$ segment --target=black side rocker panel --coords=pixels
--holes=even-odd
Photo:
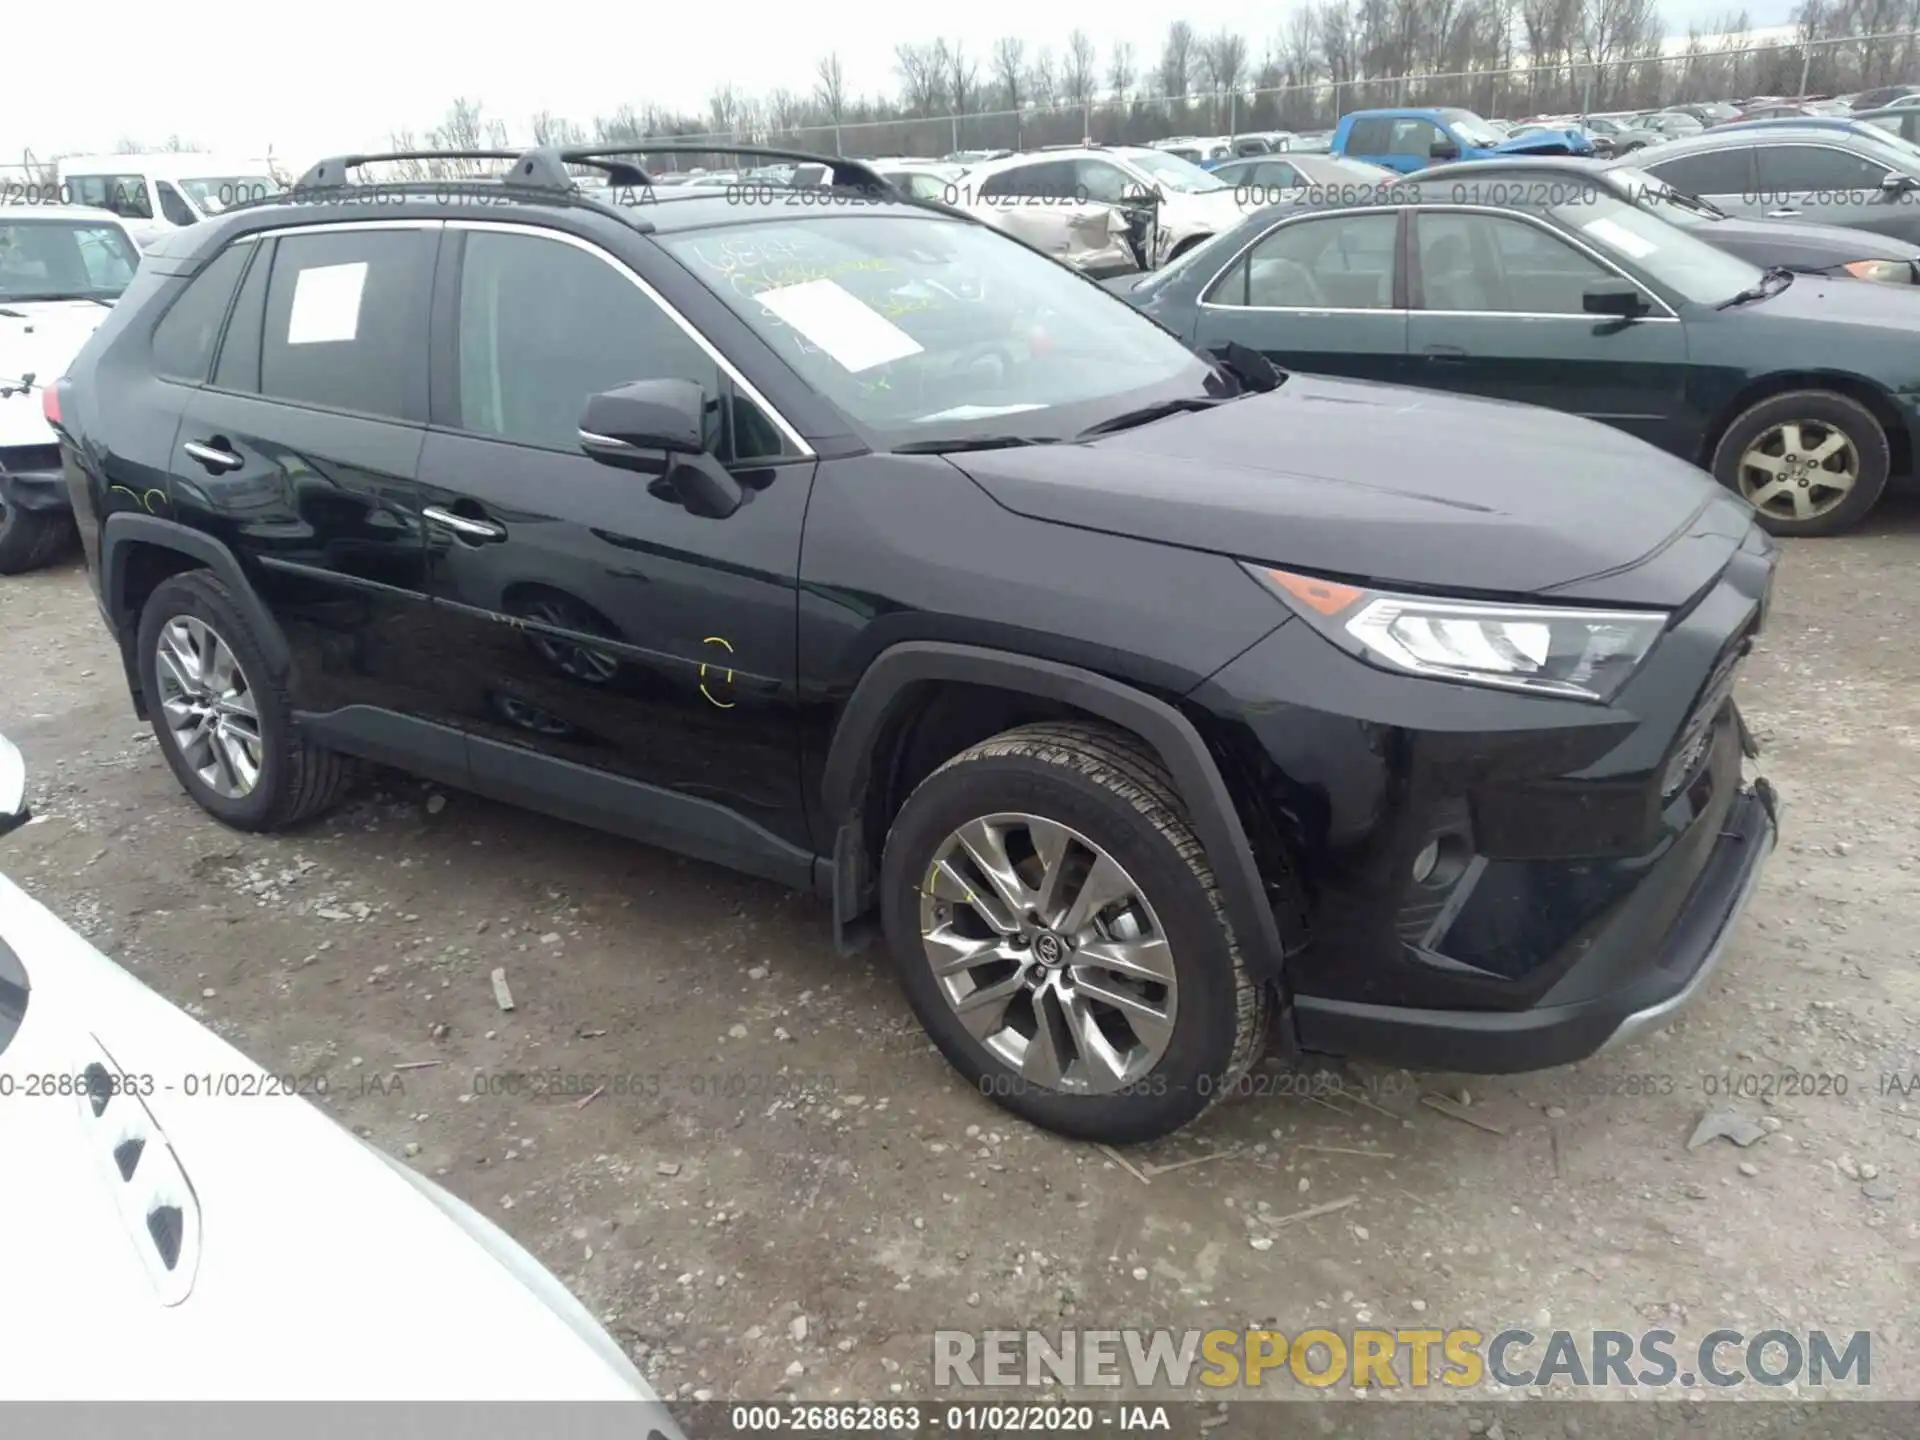
[[[873,746],[914,684],[926,681],[969,683],[1021,692],[1073,705],[1134,732],[1152,748],[1169,771],[1189,811],[1189,817],[1213,867],[1233,928],[1253,972],[1264,979],[1278,979],[1287,952],[1247,835],[1218,766],[1193,724],[1171,705],[1115,680],[1074,666],[971,646],[918,640],[894,645],[876,658],[863,675],[841,714],[823,772],[822,797],[830,821],[856,835]],[[836,894],[836,921],[845,902]],[[836,843],[836,862],[845,848]]]
[[[125,602],[127,563],[133,544],[147,544],[185,554],[220,576],[244,611],[276,675],[284,676],[291,666],[291,653],[282,631],[259,598],[232,551],[216,538],[171,520],[144,514],[117,512],[108,516],[102,525],[100,570],[101,604],[123,646],[138,626],[138,616],[130,613]]]

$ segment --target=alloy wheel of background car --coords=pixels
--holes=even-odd
[[[1061,721],[1022,726],[981,742],[942,763],[913,790],[893,820],[882,857],[880,894],[887,944],[908,1001],[944,1056],[982,1095],[1040,1126],[1078,1138],[1130,1144],[1172,1133],[1239,1087],[1267,1041],[1272,993],[1252,977],[1228,925],[1215,877],[1166,771],[1152,752],[1129,734],[1096,723]]]
[[[1754,505],[1768,531],[1783,536],[1819,536],[1837,533],[1857,523],[1878,502],[1892,465],[1887,435],[1873,413],[1852,397],[1831,391],[1809,390],[1772,396],[1755,404],[1733,421],[1715,447],[1711,468],[1716,478]]]
[[[235,801],[251,793],[259,779],[263,756],[258,717],[250,683],[226,642],[205,622],[191,615],[172,619],[160,633],[155,661],[161,711],[183,759],[216,794]]]
[[[1099,845],[1065,825],[1033,814],[998,813],[971,820],[947,836],[936,854],[921,894],[920,921],[923,951],[946,1000],[974,1038],[1028,1082],[1068,1093],[1109,1094],[1151,1071],[1165,1053],[1177,1015],[1177,980],[1167,940],[1137,881]]]
[[[141,692],[165,759],[193,800],[221,822],[254,832],[281,828],[330,808],[345,791],[351,775],[345,758],[306,739],[294,727],[290,703],[254,629],[255,621],[220,578],[206,570],[193,570],[162,580],[142,607],[136,645]]]

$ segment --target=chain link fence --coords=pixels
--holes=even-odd
[[[1681,53],[1596,62],[1578,58],[1452,73],[1350,79],[1162,98],[1117,99],[1096,97],[957,115],[802,124],[783,128],[676,135],[676,143],[704,140],[775,145],[855,156],[937,156],[969,150],[1028,149],[1046,145],[1143,143],[1168,136],[1329,130],[1345,112],[1389,106],[1461,106],[1493,119],[1648,110],[1681,103],[1766,96],[1832,95],[1913,78],[1920,69],[1920,30],[1859,37],[1697,49]],[[731,168],[724,156],[686,157],[679,161]]]

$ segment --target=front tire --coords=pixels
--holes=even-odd
[[[1042,723],[1005,732],[950,759],[917,787],[894,820],[881,867],[885,931],[908,1001],[942,1053],[981,1092],[1036,1125],[1070,1137],[1123,1144],[1152,1140],[1180,1129],[1241,1084],[1265,1042],[1270,1012],[1269,992],[1250,975],[1229,924],[1211,868],[1164,767],[1130,735],[1092,724]]]
[[[274,681],[263,647],[225,583],[201,569],[170,577],[157,586],[143,609],[136,643],[142,690],[161,750],[183,787],[200,806],[223,823],[246,831],[271,831],[289,826],[332,807],[344,792],[349,778],[344,758],[301,737],[293,726],[291,705],[283,687]]]
[[[1754,504],[1764,527],[1774,535],[1808,537],[1832,535],[1853,527],[1875,506],[1886,485],[1892,462],[1887,434],[1870,410],[1849,396],[1826,390],[1803,390],[1767,397],[1734,419],[1715,448],[1710,468],[1716,479]]]

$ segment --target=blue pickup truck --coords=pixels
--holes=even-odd
[[[1508,140],[1473,111],[1457,108],[1406,108],[1356,111],[1341,117],[1330,146],[1332,154],[1409,174],[1431,164],[1520,155],[1584,156],[1594,154],[1592,143],[1576,131],[1543,131]]]

